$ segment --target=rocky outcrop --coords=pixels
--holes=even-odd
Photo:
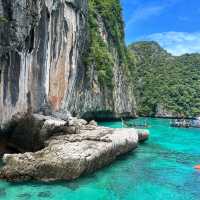
[[[0,102],[0,124],[10,120],[13,115],[19,112],[24,112],[28,111],[35,112],[42,112],[46,114],[53,112],[70,112],[74,115],[83,116],[87,118],[93,118],[96,116],[111,117],[118,117],[122,114],[131,116],[135,115],[134,102],[134,98],[131,90],[128,90],[126,79],[122,65],[119,61],[120,56],[115,47],[110,48],[115,59],[113,79],[109,80],[114,83],[114,89],[102,89],[97,79],[96,66],[86,66],[83,64],[88,46],[89,32],[87,24],[88,16],[87,12],[88,8],[87,0],[34,0],[9,1],[0,0]],[[100,31],[104,33],[101,27],[105,28],[105,32],[109,38],[109,32],[107,32],[101,17],[99,24]],[[103,34],[101,34],[108,46],[110,45],[109,39]]]
[[[45,142],[45,148],[34,153],[29,152],[22,154],[5,154],[3,158],[5,165],[0,172],[0,178],[6,179],[12,181],[37,180],[47,181],[64,180],[71,180],[76,178],[83,174],[90,173],[107,165],[114,161],[118,156],[128,152],[136,148],[139,141],[147,139],[148,135],[145,131],[141,132],[134,129],[114,129],[96,126],[93,122],[87,125],[83,120],[74,119],[70,120],[71,125],[79,126],[80,132],[76,134],[65,134],[53,136]]]

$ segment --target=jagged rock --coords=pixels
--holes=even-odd
[[[87,121],[83,119],[79,119],[75,117],[71,117],[73,118],[70,118],[68,124],[69,122],[69,126],[72,126],[81,127],[89,123]]]
[[[80,128],[76,126],[67,126],[65,127],[63,132],[66,134],[79,134],[80,132]]]
[[[83,174],[95,171],[109,164],[113,161],[120,155],[128,152],[137,147],[139,138],[137,130],[133,129],[114,129],[102,127],[97,127],[93,130],[81,129],[79,134],[56,136],[49,139],[46,143],[46,147],[38,152],[21,154],[5,154],[3,158],[5,165],[0,172],[0,178],[12,181],[37,180],[47,181],[64,180],[71,180],[76,178]]]
[[[65,121],[70,121],[68,120],[73,117],[71,115],[69,112],[64,112],[60,111],[62,112],[52,112],[51,115],[52,116],[56,118],[61,119]]]
[[[98,125],[96,121],[94,120],[93,120],[89,122],[89,125],[93,126],[97,126]]]

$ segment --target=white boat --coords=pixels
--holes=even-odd
[[[193,126],[191,127],[200,128],[200,117],[196,117],[194,120],[193,119],[191,124]]]
[[[170,122],[170,124],[172,127],[185,128],[189,128],[191,127],[196,128],[200,128],[200,117],[197,117],[193,119],[175,119]]]

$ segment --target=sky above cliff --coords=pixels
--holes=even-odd
[[[143,40],[153,40],[159,42],[162,47],[166,49],[171,53],[175,55],[180,55],[186,53],[191,53],[200,52],[200,21],[199,23],[200,15],[200,1],[198,0],[136,0],[121,0],[123,8],[123,14],[125,23],[125,27],[126,43],[129,44],[136,41]]]

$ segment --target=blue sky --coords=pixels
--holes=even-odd
[[[129,44],[135,41],[142,40],[154,40],[160,43],[161,46],[165,48],[171,53],[175,55],[180,55],[186,53],[191,53],[200,52],[200,0],[121,0],[123,8],[123,14],[125,23],[125,27],[126,43]]]

